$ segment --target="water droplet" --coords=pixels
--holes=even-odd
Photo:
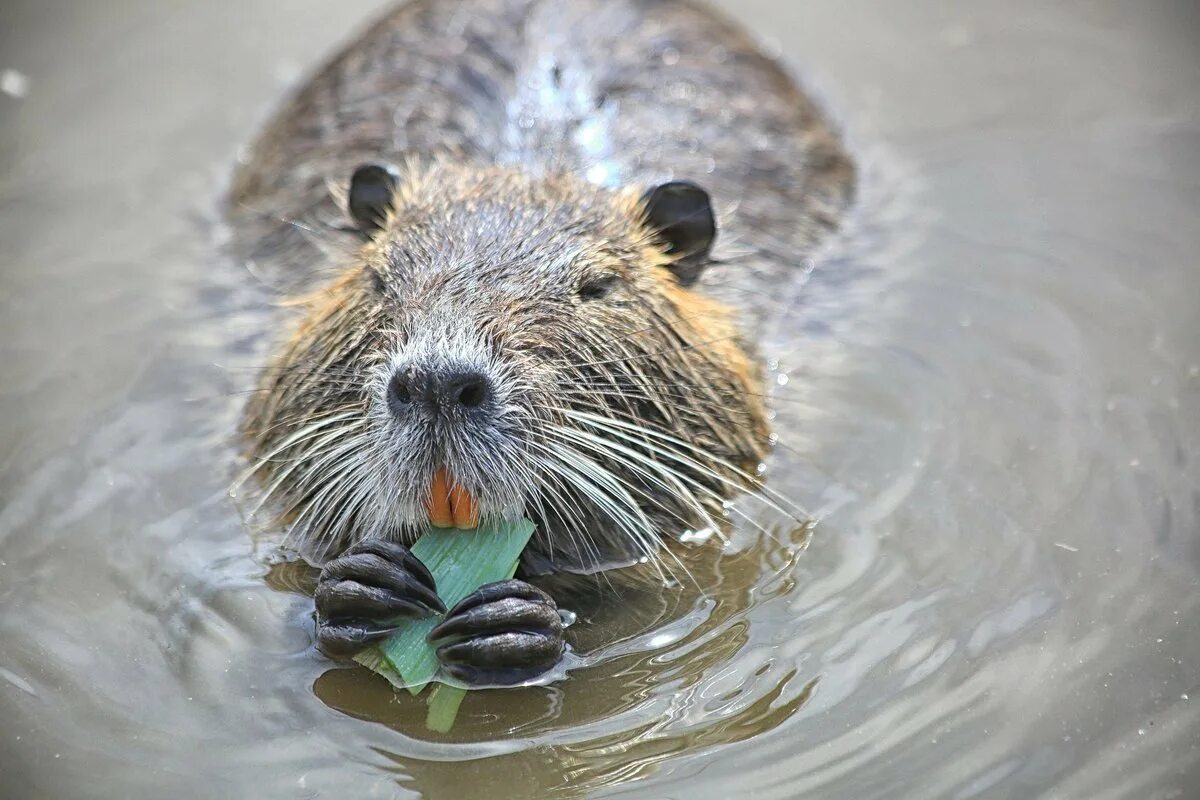
[[[661,57],[662,62],[667,65],[670,66],[677,64],[680,59],[680,54],[677,49],[670,47],[663,50]]]
[[[756,467],[756,475],[761,476],[765,474],[767,470],[767,465],[760,462]]]
[[[698,530],[689,530],[680,535],[680,541],[689,544],[701,544],[706,542],[712,538],[717,532],[713,527],[706,527]]]
[[[776,381],[779,386],[783,386],[787,384],[789,380],[789,376],[785,373],[781,373],[776,376]]]
[[[14,98],[21,99],[27,96],[29,91],[29,80],[27,76],[17,70],[11,69],[5,69],[0,74],[0,91]]]

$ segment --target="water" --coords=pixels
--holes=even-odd
[[[420,710],[361,672],[333,669],[310,649],[309,602],[293,590],[307,576],[263,563],[229,498],[236,414],[274,316],[250,278],[220,257],[217,203],[237,149],[299,73],[379,6],[369,1],[224,4],[18,0],[0,8],[0,657],[0,787],[10,797],[900,797],[1188,798],[1200,787],[1200,468],[1200,274],[1194,264],[1200,241],[1200,13],[1190,2],[990,3],[745,0],[727,5],[804,72],[847,126],[866,175],[863,202],[845,238],[818,264],[801,309],[772,335],[780,440],[767,475],[822,517],[810,536],[761,509],[747,509],[766,533],[741,524],[721,559],[700,548],[684,555],[701,586],[622,600],[622,614],[580,614],[581,648],[589,665],[560,685],[469,697],[451,738],[425,733]]]

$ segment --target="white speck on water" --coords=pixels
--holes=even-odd
[[[1078,552],[1079,548],[1060,542],[1055,542],[1054,546],[1072,553]]]
[[[1144,736],[1146,733],[1145,729],[1139,728],[1137,732],[1139,736]]]
[[[777,444],[779,440],[779,436],[777,432],[773,432],[768,435],[768,445],[773,446]]]
[[[961,327],[966,328],[971,327],[973,321],[971,316],[964,314],[958,318],[958,323]]]
[[[678,50],[674,48],[666,48],[661,55],[661,59],[664,64],[670,66],[677,64],[680,58],[680,54]]]
[[[1131,459],[1129,463],[1129,467],[1136,468],[1140,466],[1140,459]]]
[[[1200,365],[1191,365],[1188,370],[1188,376],[1194,378],[1200,376]]]
[[[25,98],[28,95],[30,84],[28,77],[19,71],[10,68],[0,72],[0,92],[1,92],[17,99]]]
[[[1184,693],[1180,695],[1180,699],[1184,700],[1185,701],[1189,700],[1189,695],[1186,693]]]
[[[776,378],[776,381],[779,386],[785,386],[789,381],[789,376],[785,373],[779,373]]]
[[[767,470],[767,465],[760,462],[756,468],[756,475],[761,476],[765,474]]]

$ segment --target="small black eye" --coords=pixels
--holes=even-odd
[[[585,301],[602,299],[608,296],[616,288],[618,278],[614,275],[607,275],[599,277],[592,278],[585,281],[580,287],[578,291],[578,296]]]

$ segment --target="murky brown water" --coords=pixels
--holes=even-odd
[[[864,200],[845,239],[817,266],[801,307],[781,323],[770,344],[782,376],[771,480],[822,517],[810,541],[764,509],[746,509],[767,534],[742,524],[722,558],[701,550],[683,554],[706,593],[684,587],[587,614],[579,632],[588,665],[557,686],[470,695],[451,738],[425,733],[421,709],[362,671],[334,669],[311,650],[309,601],[289,590],[304,576],[262,565],[229,497],[234,418],[274,317],[252,279],[218,254],[217,203],[237,150],[290,82],[379,6],[379,2],[103,3],[12,0],[0,7],[0,74],[0,101],[0,763],[0,793],[9,798],[460,797],[1184,798],[1200,796],[1200,228],[1200,14],[1192,2],[989,3],[747,0],[722,4],[776,43],[847,123],[865,171]]]

